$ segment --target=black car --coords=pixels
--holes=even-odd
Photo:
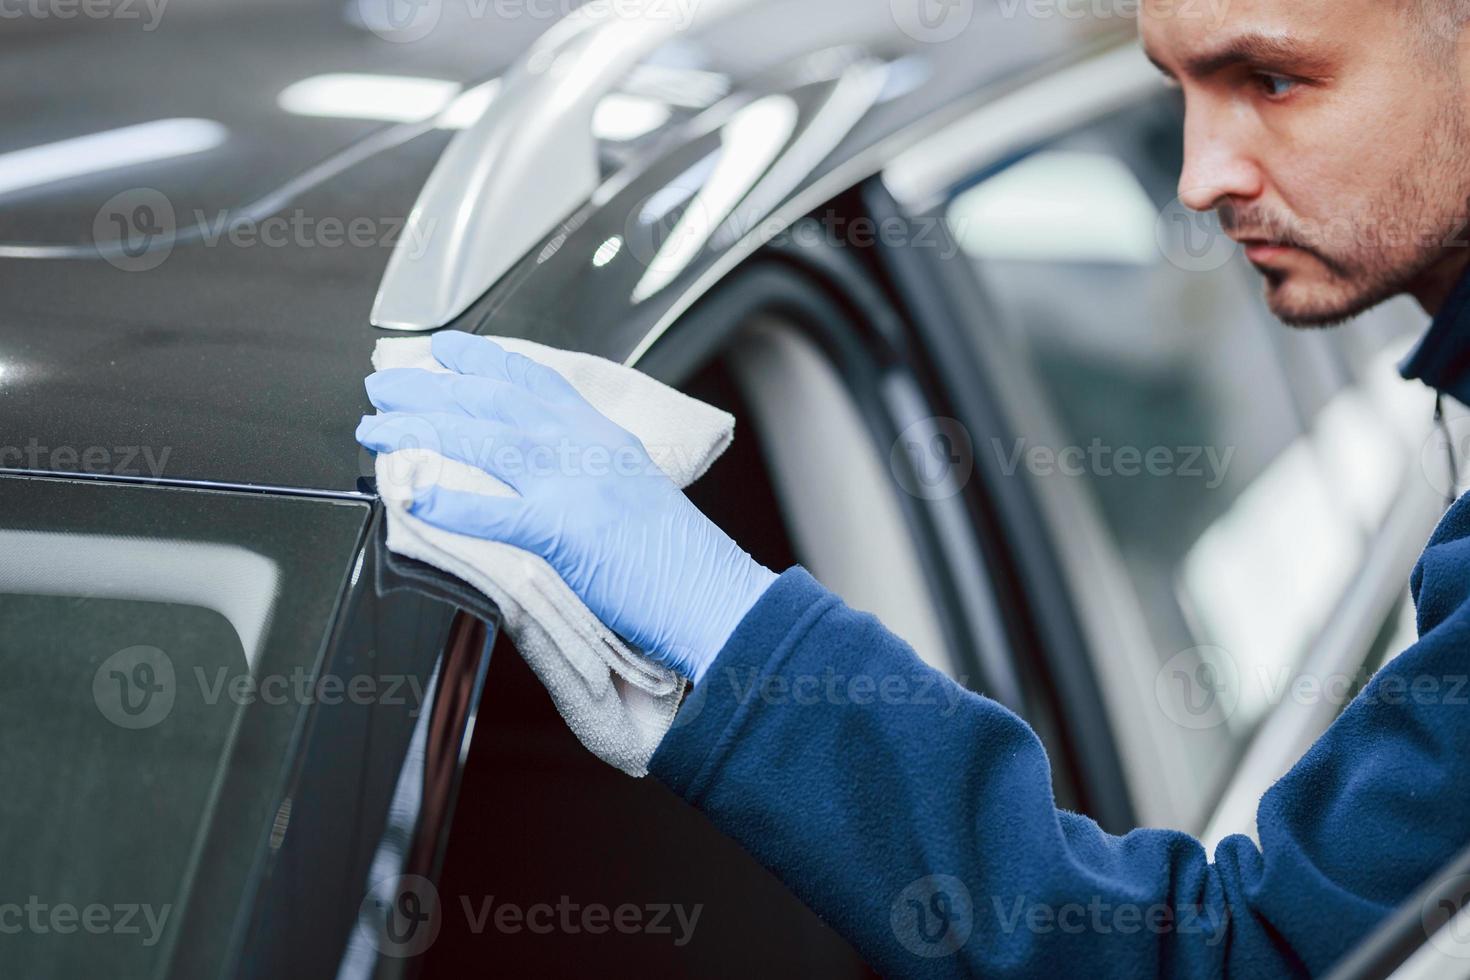
[[[1332,720],[1342,699],[1285,694],[1298,671],[1358,683],[1413,635],[1406,576],[1445,493],[1423,406],[1391,377],[1392,360],[1420,324],[1405,307],[1386,307],[1347,332],[1290,334],[1271,322],[1239,257],[1174,202],[1181,109],[1137,52],[1128,19],[916,0],[718,0],[558,6],[390,0],[65,5],[57,0],[0,26],[7,127],[0,134],[0,779],[0,973],[28,977],[425,976],[636,969],[661,974],[868,975],[858,956],[762,869],[659,786],[607,770],[572,740],[485,608],[437,571],[386,555],[371,461],[353,442],[375,341],[443,327],[530,339],[623,361],[737,414],[737,442],[690,496],[770,568],[800,562],[854,606],[874,611],[933,665],[1024,714],[1049,748],[1059,803],[1120,832],[1140,824],[1177,826],[1212,840],[1252,829],[1255,800]],[[1360,976],[1386,973],[1426,940],[1416,908],[1362,958]],[[547,934],[525,924],[535,906],[604,909],[600,930],[573,916]],[[1271,548],[1282,514],[1325,543],[1305,558]],[[1234,613],[1268,608],[1275,641],[1263,646]],[[1418,953],[1470,975],[1441,933]],[[1320,491],[1346,471],[1363,490],[1345,503]],[[637,929],[605,925],[623,905],[637,908]],[[1225,572],[1250,594],[1216,587]]]

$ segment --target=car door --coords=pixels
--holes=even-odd
[[[736,439],[725,455],[687,491],[697,506],[767,566],[781,570],[799,562],[854,607],[874,614],[933,667],[1022,711],[1031,688],[1014,672],[1013,632],[963,487],[963,474],[923,473],[935,421],[947,413],[933,401],[907,333],[857,249],[797,232],[752,257],[689,311],[637,362],[641,370],[736,415]],[[677,948],[646,935],[561,935],[555,948],[527,932],[472,928],[466,917],[445,915],[443,932],[424,962],[429,975],[448,975],[486,957],[520,972],[546,972],[559,964],[598,955],[650,973],[703,975],[713,970],[758,971],[771,976],[860,976],[868,973],[855,953],[748,856],[717,840],[707,820],[685,806],[670,807],[668,792],[652,780],[626,780],[609,771],[572,740],[554,712],[527,707],[516,689],[535,682],[512,656],[498,661],[481,710],[459,814],[449,846],[444,894],[470,895],[494,881],[496,895],[537,895],[553,885],[576,901],[614,893],[620,902],[680,902],[702,908],[699,927]],[[832,697],[868,704],[904,697],[945,712],[942,692],[921,671],[888,678],[848,677],[837,663],[830,674],[758,695],[803,704]],[[563,825],[567,806],[595,796],[601,819],[569,842],[560,833],[526,831]],[[615,855],[628,826],[661,845],[633,861],[585,854]],[[1084,806],[1070,768],[1058,766],[1058,795],[1066,806]],[[514,792],[513,810],[495,802]],[[515,839],[514,855],[495,843]]]

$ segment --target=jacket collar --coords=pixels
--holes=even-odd
[[[1400,372],[1405,378],[1418,380],[1470,406],[1470,271],[1466,271],[1457,283],[1415,349],[1400,366]]]

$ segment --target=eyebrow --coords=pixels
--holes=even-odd
[[[1322,55],[1310,52],[1300,43],[1292,38],[1260,32],[1248,32],[1236,36],[1213,48],[1193,53],[1182,59],[1182,67],[1186,74],[1198,78],[1206,78],[1226,69],[1242,65],[1278,70],[1292,74],[1320,74],[1328,67],[1328,60]],[[1175,74],[1145,47],[1144,52],[1149,61],[1165,75],[1171,77]]]

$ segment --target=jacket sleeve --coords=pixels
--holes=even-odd
[[[763,863],[886,976],[938,976],[1261,977],[1321,974],[1470,838],[1470,706],[1470,619],[1466,613],[1470,558],[1459,507],[1414,572],[1422,640],[1383,669],[1295,767],[1264,796],[1258,812],[1259,848],[1245,835],[1223,840],[1211,861],[1198,841],[1182,833],[1148,828],[1113,837],[1082,816],[1056,808],[1047,758],[1036,736],[1019,717],[927,667],[872,615],[851,610],[798,566],[785,572],[744,618],[651,760],[651,771]]]

